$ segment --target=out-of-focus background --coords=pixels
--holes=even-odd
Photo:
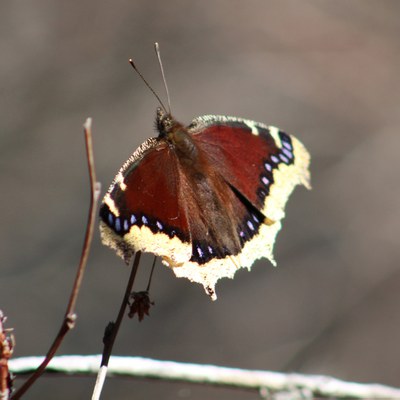
[[[350,380],[400,385],[400,289],[400,189],[399,185],[400,5],[398,1],[341,0],[265,1],[167,1],[59,2],[40,0],[33,2],[12,1],[1,4],[0,23],[1,86],[0,141],[1,229],[0,304],[16,337],[15,356],[40,355],[46,351],[61,322],[80,254],[87,216],[89,193],[82,126],[87,115],[94,118],[94,146],[98,176],[105,191],[119,167],[145,138],[155,135],[153,124],[157,102],[128,64],[128,58],[133,57],[152,86],[164,97],[162,82],[153,48],[155,40],[160,44],[175,116],[185,123],[204,113],[234,115],[276,125],[300,138],[312,154],[312,192],[299,187],[289,201],[287,216],[275,250],[278,269],[263,259],[249,272],[240,269],[234,280],[222,280],[217,287],[218,300],[212,303],[200,286],[174,277],[173,273],[159,264],[153,281],[152,296],[156,304],[144,322],[125,319],[113,353],[248,368],[327,374]],[[116,315],[130,271],[110,249],[101,246],[97,230],[78,305],[78,324],[65,341],[59,354],[92,354],[101,352],[104,327]],[[109,379],[106,384],[103,398],[222,399],[255,399],[257,394],[230,390],[138,380]],[[87,399],[92,391],[93,378],[42,378],[26,397],[34,399]],[[137,290],[144,289],[152,258],[143,259]]]

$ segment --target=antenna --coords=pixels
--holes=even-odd
[[[167,111],[163,103],[160,98],[155,91],[150,85],[147,81],[143,76],[139,70],[136,66],[132,59],[129,59],[129,62],[133,68],[140,77],[142,80],[154,95],[157,99],[164,111],[167,113]],[[169,110],[170,111],[170,108],[169,106]],[[171,113],[169,112],[169,114]],[[168,100],[169,102],[169,99]]]
[[[167,97],[169,112],[170,115],[171,113],[171,108],[170,97],[168,88],[167,84],[163,67],[160,53],[159,46],[158,42],[155,42],[154,47],[155,45],[155,50],[158,60],[162,76],[165,89]]]

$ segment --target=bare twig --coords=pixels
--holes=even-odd
[[[115,340],[127,308],[129,304],[129,301],[139,264],[141,253],[140,251],[136,253],[133,263],[130,276],[119,311],[116,321],[109,324],[106,329],[103,341],[104,345],[101,362],[92,396],[92,400],[96,400],[99,399],[103,387],[107,372],[110,358]]]
[[[90,180],[90,187],[91,191],[89,213],[84,242],[80,260],[75,279],[63,321],[59,331],[55,339],[47,353],[45,358],[37,369],[19,389],[15,393],[12,397],[13,400],[20,398],[41,375],[55,354],[69,330],[73,329],[77,317],[75,313],[76,303],[84,273],[92,240],[98,200],[100,193],[101,187],[100,183],[96,181],[96,177],[93,152],[91,129],[91,120],[89,117],[84,124],[84,128],[87,158]]]
[[[223,367],[211,365],[204,365],[155,360],[141,357],[125,357],[113,356],[110,360],[108,374],[114,376],[157,379],[161,380],[185,382],[225,387],[238,388],[274,393],[279,392],[290,392],[301,390],[309,391],[315,396],[341,399],[345,398],[364,399],[400,399],[400,388],[396,388],[378,384],[364,384],[345,381],[322,375],[309,375],[293,373],[283,373],[259,370],[251,370]],[[101,356],[96,354],[91,356],[60,356],[53,359],[47,369],[53,373],[85,375],[93,375],[97,373]],[[9,361],[10,370],[20,375],[31,371],[42,361],[41,357],[15,358]]]
[[[0,309],[0,400],[8,400],[11,390],[11,383],[12,383],[10,374],[8,364],[13,352],[13,339],[10,333],[11,330],[4,329],[3,325],[6,320],[6,318]]]

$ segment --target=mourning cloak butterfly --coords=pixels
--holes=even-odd
[[[304,146],[294,137],[285,133],[277,128],[252,121],[233,117],[208,115],[196,118],[186,127],[180,123],[168,112],[159,107],[157,111],[156,124],[159,135],[144,142],[124,164],[117,174],[104,198],[100,211],[101,220],[100,227],[103,243],[111,247],[128,263],[135,251],[151,252],[162,258],[164,263],[172,268],[177,277],[185,277],[204,286],[207,293],[215,300],[215,284],[220,278],[227,277],[231,278],[240,267],[250,268],[256,259],[266,257],[274,264],[273,245],[285,214],[284,208],[289,196],[296,185],[300,183],[310,189],[308,164],[311,158]]]

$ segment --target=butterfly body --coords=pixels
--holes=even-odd
[[[147,251],[162,257],[164,262],[174,269],[175,274],[203,284],[208,294],[215,298],[214,286],[219,278],[232,277],[239,267],[250,267],[257,258],[266,257],[274,263],[272,252],[276,234],[280,230],[286,202],[295,185],[302,183],[309,187],[309,154],[297,139],[273,127],[247,120],[232,117],[216,116],[197,117],[187,128],[162,109],[158,109],[156,120],[159,137],[149,139],[138,148],[119,171],[105,196],[100,212],[101,220],[100,228],[103,242],[113,248],[128,262],[135,251]]]

